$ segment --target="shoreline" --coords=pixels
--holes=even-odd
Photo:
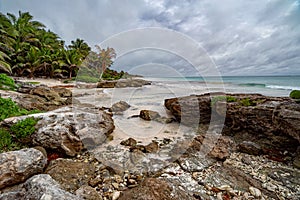
[[[203,198],[215,198],[219,196],[229,195],[230,197],[245,198],[249,197],[278,199],[278,195],[283,198],[295,198],[300,192],[296,186],[300,184],[295,181],[288,184],[284,175],[274,179],[273,173],[288,173],[297,178],[300,174],[300,169],[292,166],[294,160],[298,155],[297,150],[285,148],[284,142],[291,140],[290,148],[294,148],[300,145],[294,139],[297,135],[289,136],[290,132],[280,135],[281,139],[276,141],[278,136],[272,136],[273,132],[267,119],[276,119],[271,123],[277,135],[281,125],[277,127],[274,123],[283,124],[288,122],[286,108],[296,116],[300,115],[300,110],[294,110],[298,104],[288,98],[263,96],[258,94],[225,94],[236,100],[227,104],[230,120],[225,123],[224,133],[218,136],[216,145],[211,146],[207,131],[206,121],[211,119],[210,115],[211,99],[203,95],[167,98],[161,93],[170,90],[157,90],[157,84],[140,87],[108,89],[106,94],[103,88],[72,88],[73,94],[73,104],[63,105],[61,109],[34,115],[42,120],[37,131],[40,136],[35,133],[35,137],[42,137],[47,129],[50,135],[60,130],[70,130],[65,133],[71,138],[77,137],[87,149],[76,150],[75,146],[80,144],[75,139],[67,145],[74,145],[72,156],[60,156],[47,163],[58,173],[73,165],[75,171],[80,169],[79,164],[87,163],[97,169],[88,179],[85,185],[89,185],[96,194],[111,200],[115,195],[122,199],[131,194],[136,194],[138,189],[144,191],[145,195],[150,195],[143,186],[149,180],[156,184],[174,187],[175,194],[185,196],[186,199]],[[189,124],[181,126],[179,122],[181,118],[176,102],[180,98],[182,103],[191,106],[192,110],[186,110],[187,114],[193,114],[196,107],[201,105],[200,129],[185,129]],[[65,190],[76,196],[75,190],[67,187],[74,174],[65,174],[63,179],[54,175],[48,167],[43,171],[55,177]],[[282,143],[279,151],[268,152],[263,145],[267,140]],[[111,112],[112,106],[122,100],[129,103],[129,107],[121,111],[115,111]],[[51,80],[33,79],[48,84],[54,89],[59,82]],[[212,110],[222,116],[222,100],[221,99]],[[255,136],[257,130],[269,137],[261,143]],[[12,191],[18,192],[18,189],[8,187],[0,190],[0,197]],[[143,109],[147,109],[150,117],[149,121],[142,119],[139,113]],[[49,143],[46,149],[47,157],[55,155],[49,149],[58,143]],[[297,123],[289,126],[283,126],[282,133],[294,127],[297,133]],[[24,116],[6,120],[2,123],[11,124]],[[199,156],[207,143],[208,150],[205,158]],[[129,138],[133,138],[127,146],[119,144]],[[155,92],[146,99],[143,93],[152,92],[154,88]],[[254,104],[247,105],[243,103],[248,97]],[[66,151],[70,153],[73,147],[69,146],[69,151],[63,147],[60,151]],[[197,102],[202,102],[195,107],[193,98],[198,98]],[[156,102],[158,96],[166,101],[160,103]],[[76,130],[82,134],[79,138],[72,130]],[[38,144],[42,145],[52,141],[48,139]],[[277,110],[271,117],[268,113],[272,113],[275,105]],[[110,183],[98,178],[106,176]],[[178,185],[187,191],[184,192],[177,188]],[[278,107],[278,103],[282,103],[284,107]],[[266,116],[259,119],[263,112]],[[159,117],[152,118],[152,110],[154,115]],[[75,184],[74,189],[81,187]],[[257,123],[257,119],[265,124]],[[75,126],[72,129],[64,127]],[[80,177],[79,172],[73,172]],[[48,116],[57,116],[52,119]],[[286,120],[284,123],[277,120]],[[134,132],[133,125],[137,126]],[[264,139],[261,134],[258,138]],[[107,104],[103,108],[105,100]],[[79,116],[83,117],[78,121]],[[158,189],[156,192],[163,192]]]

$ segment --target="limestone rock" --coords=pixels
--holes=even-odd
[[[119,144],[126,146],[136,146],[137,145],[137,141],[136,140],[132,138],[128,138],[128,139],[121,141],[121,143]]]
[[[32,148],[23,149],[18,151],[13,151],[0,154],[0,189],[11,185],[25,181],[28,178],[35,174],[40,173],[44,170],[43,169],[47,163],[47,159],[42,152],[36,149]]]
[[[90,186],[84,185],[85,186],[81,186],[77,191],[76,189],[76,196],[77,196],[82,199],[89,200],[102,200],[102,197],[98,194],[96,190]]]
[[[121,80],[105,81],[100,81],[97,86],[99,88],[117,88],[134,87],[142,87],[144,85],[150,85],[151,83],[152,82],[140,79],[119,79]]]
[[[239,151],[241,151],[241,152],[253,155],[260,155],[262,153],[262,149],[261,149],[260,145],[257,144],[253,142],[249,141],[244,141],[238,145]]]
[[[49,174],[52,178],[58,182],[64,190],[68,191],[73,193],[83,185],[87,185],[95,170],[93,165],[83,162],[76,162],[72,160],[68,159],[55,159],[57,160],[52,160],[49,165],[45,171],[45,173]]]
[[[174,195],[173,187],[170,186],[169,183],[163,180],[159,179],[151,178],[147,178],[142,184],[132,189],[123,192],[120,197],[119,200],[129,200],[127,199],[138,200],[167,200],[188,199],[186,194],[181,194],[181,196],[175,193]]]
[[[23,198],[21,199],[42,199],[61,200],[61,199],[68,200],[80,200],[80,198],[66,191],[62,190],[57,182],[51,178],[51,176],[47,174],[40,174],[32,177],[26,181],[23,187],[24,187],[25,193]]]
[[[139,114],[140,118],[141,118],[148,121],[153,120],[159,118],[160,118],[160,116],[158,112],[149,110],[141,110],[140,112],[140,116]]]
[[[123,112],[129,108],[130,106],[127,102],[123,101],[119,101],[119,102],[113,104],[111,108],[109,109],[113,112]]]

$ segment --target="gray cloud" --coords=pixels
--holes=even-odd
[[[0,11],[4,13],[11,12],[16,14],[19,10],[28,11],[38,20],[42,21],[47,27],[60,35],[67,43],[79,37],[85,40],[92,46],[115,34],[132,29],[147,27],[159,27],[171,29],[187,35],[199,43],[213,60],[223,75],[253,75],[300,74],[300,11],[299,0],[270,0],[266,1],[254,0],[250,1],[238,0],[203,0],[199,1],[193,0],[180,1],[170,0],[126,0],[122,1],[112,0],[90,0],[86,1],[78,0],[69,1],[65,0],[29,0],[25,1],[19,0],[1,0]],[[183,59],[170,53],[146,50],[142,52],[131,53],[119,59],[115,62],[114,68],[120,69],[125,65],[127,70],[132,66],[142,65],[153,62],[172,67],[184,75],[195,75],[197,71]],[[133,39],[127,42],[142,42],[148,38],[136,41]],[[163,38],[157,40],[162,43]]]

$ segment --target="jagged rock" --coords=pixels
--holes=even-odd
[[[89,200],[102,200],[102,197],[98,194],[96,190],[90,186],[84,185],[85,186],[81,186],[77,191],[76,189],[76,196],[77,196],[82,199]]]
[[[141,118],[148,121],[156,119],[161,117],[158,112],[149,110],[141,110],[140,112],[140,116],[139,114],[140,118]]]
[[[262,149],[261,149],[260,145],[257,144],[253,142],[249,141],[244,141],[238,145],[239,151],[245,153],[253,155],[260,155],[262,153]]]
[[[95,170],[94,166],[88,163],[82,162],[76,162],[72,160],[68,159],[55,159],[57,160],[52,160],[49,165],[45,171],[45,173],[50,175],[53,179],[59,183],[64,190],[68,191],[73,193],[83,185],[88,185],[89,180],[90,180],[93,175]]]
[[[65,97],[72,97],[72,91],[68,89],[60,87],[54,87],[50,89],[54,90],[57,94],[58,93],[59,96],[64,98]]]
[[[31,115],[39,120],[35,127],[36,131],[30,136],[32,145],[37,146],[41,146],[46,149],[50,149],[70,156],[74,156],[80,152],[83,148],[92,149],[106,141],[107,137],[111,134],[114,129],[114,125],[112,116],[104,111],[90,107],[80,107],[68,106],[50,112]],[[27,118],[29,116],[21,116],[19,117],[14,117],[6,119],[1,123],[8,126],[20,120]]]
[[[129,108],[130,106],[127,102],[123,101],[119,101],[119,102],[113,104],[111,108],[110,107],[110,111],[115,112],[123,112]]]
[[[18,151],[13,151],[0,154],[0,189],[14,184],[22,182],[34,174],[41,173],[47,163],[47,159],[42,152],[36,149],[32,148],[23,149]]]
[[[119,198],[119,200],[126,200],[130,199],[135,200],[165,200],[190,199],[184,191],[183,190],[180,194],[179,192],[174,192],[174,188],[175,186],[172,187],[169,183],[163,180],[159,179],[151,178],[147,178],[146,180],[142,182],[142,184],[132,189],[123,192]]]
[[[137,141],[136,140],[132,138],[128,138],[128,139],[121,141],[121,143],[119,144],[126,146],[136,146],[137,145]]]
[[[46,174],[40,174],[32,177],[26,181],[23,187],[24,189],[24,197],[21,199],[42,199],[61,200],[61,199],[68,200],[80,200],[80,198],[68,192],[61,189],[59,184],[54,180],[52,179],[50,175]]]
[[[283,152],[285,151],[294,152],[299,145],[300,137],[300,122],[300,105],[294,102],[292,99],[284,97],[269,97],[257,94],[234,94],[212,93],[213,94],[195,95],[184,97],[168,99],[165,100],[165,106],[173,115],[177,121],[185,125],[194,126],[214,124],[215,122],[225,124],[222,134],[227,134],[231,135],[236,143],[240,143],[243,141],[250,141],[260,145],[263,152],[268,154],[272,151],[272,154],[278,154],[275,152]],[[226,109],[226,115],[224,115],[224,105],[222,108],[223,111],[216,111],[212,104],[211,99],[217,96],[231,96],[237,101],[231,102],[227,102]]]
[[[60,102],[62,101],[59,94],[55,91],[52,89],[45,87],[35,87],[37,88],[33,88],[30,92],[30,94],[36,95],[46,99],[47,101],[51,101]]]
[[[158,151],[159,149],[159,147],[158,142],[154,141],[149,144],[145,146],[145,153],[154,153]]]
[[[100,88],[117,88],[134,87],[142,87],[144,85],[150,85],[151,83],[152,82],[140,79],[119,79],[121,80],[109,81],[102,81],[98,83],[97,87]]]

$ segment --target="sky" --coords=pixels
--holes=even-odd
[[[91,46],[108,44],[115,48],[118,56],[111,68],[134,72],[145,75],[163,74],[167,76],[174,76],[179,74],[183,76],[202,76],[205,68],[213,68],[214,72],[218,71],[222,75],[300,75],[300,0],[184,0],[180,1],[176,0],[50,0],[0,0],[0,12],[17,14],[19,10],[31,12],[35,19],[45,24],[47,28],[58,34],[67,43],[78,38],[84,39]],[[120,53],[123,46],[127,45],[127,52]],[[140,34],[139,29],[147,31]],[[153,27],[162,31],[157,32]],[[198,50],[193,47],[198,46]],[[160,69],[162,73],[157,73]]]

